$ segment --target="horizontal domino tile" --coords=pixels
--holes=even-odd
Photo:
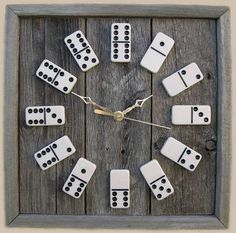
[[[28,126],[44,126],[59,125],[63,125],[65,122],[65,110],[64,106],[30,106],[25,109],[25,121]]]
[[[130,62],[131,58],[131,25],[128,23],[113,23],[111,26],[111,61],[114,62]]]
[[[99,64],[99,60],[91,46],[82,32],[82,31],[79,30],[75,32],[66,37],[64,40],[65,43],[71,53],[79,66],[81,70],[85,72]]]
[[[45,170],[55,165],[59,162],[71,155],[76,151],[76,150],[68,136],[67,137],[66,135],[62,137],[53,142],[40,150],[34,154],[34,157],[38,164],[42,170]]]
[[[175,105],[173,106],[172,107],[172,112],[171,116],[172,120],[172,124],[179,125],[209,125],[211,122],[211,107],[207,105]]]
[[[94,173],[96,169],[96,165],[93,163],[83,158],[80,158],[77,162],[70,174],[63,187],[64,188],[62,188],[65,193],[77,199],[81,196],[87,185]]]
[[[66,94],[70,93],[72,89],[77,81],[77,78],[71,74],[54,63],[50,61],[47,59],[45,59],[41,64],[36,72],[37,77],[46,82],[60,91]]]

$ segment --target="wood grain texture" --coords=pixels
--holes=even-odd
[[[30,166],[35,174],[35,182],[31,180],[28,172],[32,172],[31,169],[21,169],[22,174],[21,184],[22,196],[27,204],[32,197],[32,205],[26,204],[22,205],[22,213],[35,213],[64,213],[73,214],[86,212],[87,214],[136,215],[156,215],[205,214],[214,214],[215,160],[215,150],[206,152],[205,143],[209,140],[215,140],[215,124],[216,80],[215,21],[203,20],[180,20],[154,19],[151,26],[150,19],[131,19],[127,20],[133,25],[132,32],[132,62],[127,64],[118,64],[110,62],[110,44],[107,40],[110,36],[110,24],[121,19],[96,18],[87,20],[86,29],[88,39],[100,58],[100,64],[86,73],[86,95],[91,97],[100,104],[115,110],[122,110],[134,103],[136,99],[144,98],[153,93],[153,111],[152,116],[153,122],[170,125],[170,107],[174,104],[182,103],[187,104],[209,104],[212,108],[212,123],[210,127],[184,126],[175,127],[170,134],[201,153],[206,155],[196,171],[191,174],[167,159],[158,155],[154,147],[152,158],[158,159],[175,187],[175,194],[161,202],[157,202],[151,194],[151,208],[150,205],[150,192],[138,168],[151,158],[150,144],[155,142],[168,132],[161,129],[153,128],[151,137],[151,127],[128,121],[117,123],[112,118],[94,115],[92,106],[87,106],[86,115],[86,158],[95,163],[98,168],[82,199],[76,201],[61,192],[61,188],[78,156],[77,154],[57,165],[58,169],[54,167],[42,173],[27,157],[22,157],[29,152],[27,135],[31,137],[35,135],[41,148],[64,134],[66,128],[69,135],[78,131],[72,126],[80,124],[78,128],[83,129],[84,105],[80,101],[82,122],[77,117],[74,110],[71,121],[62,127],[32,128],[22,126],[21,143],[27,143],[21,150],[22,167]],[[67,35],[64,31],[72,22],[57,18],[47,18],[39,24],[34,20],[28,20],[33,24],[22,27],[27,35],[29,27],[40,32],[33,31],[29,38],[21,37],[25,44],[21,51],[27,51],[29,40],[32,36],[32,49],[36,54],[45,53],[45,57],[59,65],[70,68],[69,63],[75,63],[63,43],[63,38]],[[177,42],[162,69],[157,75],[153,75],[153,87],[152,83],[151,74],[139,66],[141,58],[151,41],[151,31],[155,35],[157,31],[161,31],[173,37]],[[188,63],[190,59],[198,63],[206,78],[199,84],[180,95],[174,98],[168,98],[160,82],[164,77],[180,68]],[[22,90],[25,94],[20,98],[30,105],[42,101],[46,104],[62,104],[70,108],[72,99],[74,104],[79,104],[79,100],[64,95],[38,79],[30,79],[26,76],[21,85]],[[128,210],[114,210],[109,207],[109,171],[116,168],[126,168],[131,170],[131,187],[132,191],[131,206]],[[151,122],[151,100],[140,110],[135,110],[128,115],[131,117]],[[22,75],[26,73],[34,77],[31,64],[27,59],[33,59],[29,56],[21,59]],[[81,129],[78,138],[74,138],[81,146],[81,153],[85,152],[83,145],[85,134]],[[44,99],[40,96],[41,90],[36,84],[43,86],[45,93]],[[43,58],[38,55],[34,55],[34,59],[41,59],[36,66],[37,67]],[[45,40],[45,47],[38,44]],[[38,185],[43,186],[38,193],[37,189]],[[191,205],[192,201],[199,203],[195,206]],[[202,90],[205,96],[197,95]],[[86,210],[84,210],[84,201],[86,197]],[[75,66],[74,70],[77,74],[79,69]],[[23,91],[30,87],[31,92]],[[25,180],[27,176],[29,180],[29,185]],[[93,190],[99,190],[95,196]],[[36,150],[33,144],[31,150]],[[26,66],[30,71],[24,70]],[[80,108],[75,105],[73,109]],[[205,137],[199,137],[202,133]],[[26,212],[24,208],[30,208]],[[209,90],[208,86],[214,87]],[[39,198],[40,202],[35,204]],[[27,195],[23,195],[26,190]],[[197,36],[198,40],[194,40]],[[35,190],[31,190],[29,186]]]
[[[213,216],[88,216],[82,216],[50,215],[32,215],[20,214],[16,219],[11,226],[14,227],[27,227],[32,226],[30,227],[52,228],[56,227],[71,228],[91,228],[89,229],[98,228],[105,228],[112,229],[116,228],[123,229],[123,228],[130,229],[151,229],[155,230],[160,229],[224,229],[224,227],[217,217]]]
[[[217,158],[217,171],[216,196],[216,215],[220,220],[225,227],[229,227],[229,210],[230,188],[230,179],[231,157],[231,131],[232,127],[231,126],[232,122],[231,117],[231,61],[230,36],[230,13],[228,10],[217,22],[217,37],[218,43],[217,47],[218,55],[218,78],[219,82],[218,87],[218,119],[217,140],[221,143],[218,143],[217,148],[218,153]]]
[[[161,165],[174,186],[175,192],[171,197],[159,202],[152,198],[152,214],[159,215],[214,214],[214,209],[215,177],[216,147],[214,146],[209,150],[206,145],[210,141],[215,145],[216,139],[216,98],[217,84],[216,61],[216,24],[215,20],[202,20],[190,19],[186,20],[178,19],[153,19],[153,37],[160,31],[164,32],[175,40],[175,45],[158,74],[153,75],[153,121],[162,124],[171,125],[171,107],[176,104],[206,104],[211,106],[212,115],[211,124],[208,126],[176,126],[172,125],[172,130],[168,131],[153,129],[153,144],[158,143],[160,137],[167,138],[165,137],[172,136],[202,154],[203,158],[198,167],[194,172],[189,172],[168,159],[159,154],[155,147],[153,147],[153,158],[158,159]],[[163,79],[191,62],[196,62],[199,66],[204,76],[204,80],[180,94],[174,97],[169,97],[161,83]]]
[[[19,163],[18,156],[18,99],[16,98],[19,92],[18,87],[18,75],[19,69],[18,65],[19,57],[19,19],[15,13],[7,7],[6,12],[6,19],[5,32],[6,36],[5,43],[5,65],[4,96],[4,162],[5,186],[4,186],[6,195],[5,196],[5,211],[6,209],[5,218],[7,225],[14,220],[19,213],[19,187],[18,178],[19,180],[18,171],[19,173],[18,166]]]
[[[229,9],[227,6],[218,6],[196,5],[175,5],[153,4],[131,4],[133,5],[127,4],[123,5],[117,4],[111,4],[113,5],[105,4],[70,4],[62,5],[64,4],[56,5],[58,4],[50,5],[36,4],[32,5],[28,4],[27,5],[22,4],[18,5],[9,5],[9,8],[13,10],[17,15],[24,16],[49,16],[47,15],[65,16],[114,16],[138,17],[178,17],[201,18],[218,18]]]
[[[33,157],[33,154],[51,142],[47,137],[47,128],[39,127],[28,127],[25,123],[25,109],[27,106],[38,105],[46,105],[46,101],[45,96],[47,95],[45,85],[42,81],[36,78],[35,73],[38,67],[44,58],[45,56],[45,50],[44,46],[45,42],[45,20],[41,18],[35,19],[20,19],[20,68],[19,85],[20,91],[19,102],[20,106],[19,115],[19,148],[20,154],[19,158],[20,166],[20,213],[56,213],[56,205],[55,167],[44,172],[41,171]]]
[[[50,132],[50,139],[57,138],[61,135],[68,135],[77,150],[74,154],[57,165],[56,174],[57,179],[56,182],[56,204],[57,214],[84,214],[84,196],[79,200],[74,199],[62,192],[62,188],[70,173],[80,156],[84,156],[84,127],[85,123],[84,114],[84,105],[81,101],[70,94],[66,95],[47,85],[46,93],[47,103],[55,105],[63,105],[66,109],[66,124],[62,127],[47,127]],[[77,77],[78,81],[73,91],[80,93],[82,96],[84,93],[84,75],[80,70],[72,55],[64,43],[64,39],[66,36],[79,29],[84,31],[85,25],[85,20],[78,18],[51,18],[46,18],[45,25],[45,57],[54,62]]]
[[[65,69],[68,70],[79,78],[75,88],[77,92],[84,94],[84,76],[75,63],[63,40],[65,36],[79,28],[83,29],[85,21],[81,20],[47,18],[45,19],[21,19],[21,47],[20,52],[21,56],[20,73],[20,87],[23,93],[20,98],[21,109],[20,114],[20,147],[21,155],[20,159],[21,163],[21,196],[21,213],[54,213],[75,214],[84,213],[84,198],[80,198],[80,202],[76,201],[63,193],[62,188],[66,179],[79,157],[84,154],[84,105],[71,95],[65,95],[61,93],[54,88],[43,82],[35,76],[35,72],[42,61],[45,57]],[[41,171],[34,160],[33,155],[36,151],[62,136],[66,134],[69,136],[77,149],[76,153],[60,163],[46,171]],[[63,126],[47,127],[26,127],[24,121],[24,109],[31,105],[62,105],[66,106],[66,124]],[[38,142],[29,144],[31,138]],[[42,89],[45,94],[42,96]],[[77,131],[78,127],[81,130]]]
[[[87,108],[86,117],[87,121],[86,130],[86,157],[97,165],[97,170],[92,180],[87,189],[87,198],[86,202],[87,210],[87,214],[132,215],[145,215],[149,213],[149,197],[145,183],[140,173],[139,168],[143,163],[150,159],[150,128],[137,123],[125,121],[121,122],[115,122],[113,118],[95,115],[92,108]],[[150,74],[139,66],[140,59],[150,41],[150,19],[121,19],[95,18],[87,20],[87,37],[100,59],[100,64],[86,74],[86,94],[90,96],[100,104],[109,108],[115,111],[119,110],[123,110],[134,103],[136,99],[144,98],[150,95],[151,85],[151,78]],[[125,22],[129,22],[132,26],[132,61],[129,63],[118,64],[110,62],[110,27],[113,22]],[[130,169],[131,177],[131,208],[127,209],[114,210],[109,207],[109,174],[111,169],[125,169]],[[135,118],[147,121],[151,120],[150,102],[142,109],[133,111],[129,116]]]

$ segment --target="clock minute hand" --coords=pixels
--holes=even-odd
[[[140,120],[135,119],[133,118],[125,117],[123,113],[124,112],[118,111],[113,113],[109,113],[105,111],[99,109],[95,109],[94,112],[95,113],[99,115],[111,116],[117,121],[122,121],[123,119],[136,122],[157,127],[166,129],[170,130],[172,128],[165,126],[156,124]]]
[[[140,107],[141,108],[145,102],[153,96],[154,95],[151,95],[146,98],[139,100],[140,99],[136,100],[135,104],[129,107],[123,111],[122,111],[124,115],[125,115],[131,111],[135,108]]]
[[[148,122],[136,119],[127,117],[124,117],[125,120],[128,120],[144,124],[153,126],[166,129],[171,130],[171,128],[166,126],[160,125],[153,123]]]
[[[82,100],[86,105],[90,104],[100,109],[101,109],[106,112],[111,112],[112,114],[112,111],[107,108],[100,105],[95,102],[90,98],[92,97],[88,97],[82,96],[76,93],[72,92],[71,93]]]

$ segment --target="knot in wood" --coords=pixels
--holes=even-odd
[[[215,151],[216,149],[216,140],[212,139],[208,140],[205,142],[205,147],[207,151]]]

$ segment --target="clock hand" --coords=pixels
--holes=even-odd
[[[99,115],[102,115],[115,117],[115,113],[111,112],[104,111],[99,109],[95,109],[94,112],[95,113]]]
[[[123,112],[119,111],[113,113],[109,113],[105,111],[103,111],[99,109],[95,109],[94,112],[95,113],[99,115],[111,116],[117,121],[122,121],[123,119],[132,121],[145,124],[148,125],[154,126],[157,127],[164,128],[169,130],[172,128],[168,127],[161,125],[156,124],[144,121],[135,119],[133,118],[125,117]]]
[[[166,126],[156,124],[144,121],[135,119],[134,118],[124,117],[124,119],[136,122],[141,123],[148,125],[155,126],[157,127],[166,129],[171,130],[171,128]]]
[[[111,116],[117,121],[122,121],[124,119],[124,115],[121,111],[111,112],[107,112],[99,109],[95,109],[94,112],[95,113],[99,115]]]
[[[95,102],[89,97],[82,96],[76,93],[72,92],[71,93],[82,100],[86,105],[90,104],[106,112],[108,112],[112,113],[112,111],[107,108],[100,105]]]
[[[146,101],[154,95],[151,95],[147,97],[147,98],[139,100],[140,99],[136,100],[135,104],[129,107],[123,111],[122,111],[125,116],[128,112],[129,112],[133,110],[135,108],[140,107],[141,108],[145,102]]]

